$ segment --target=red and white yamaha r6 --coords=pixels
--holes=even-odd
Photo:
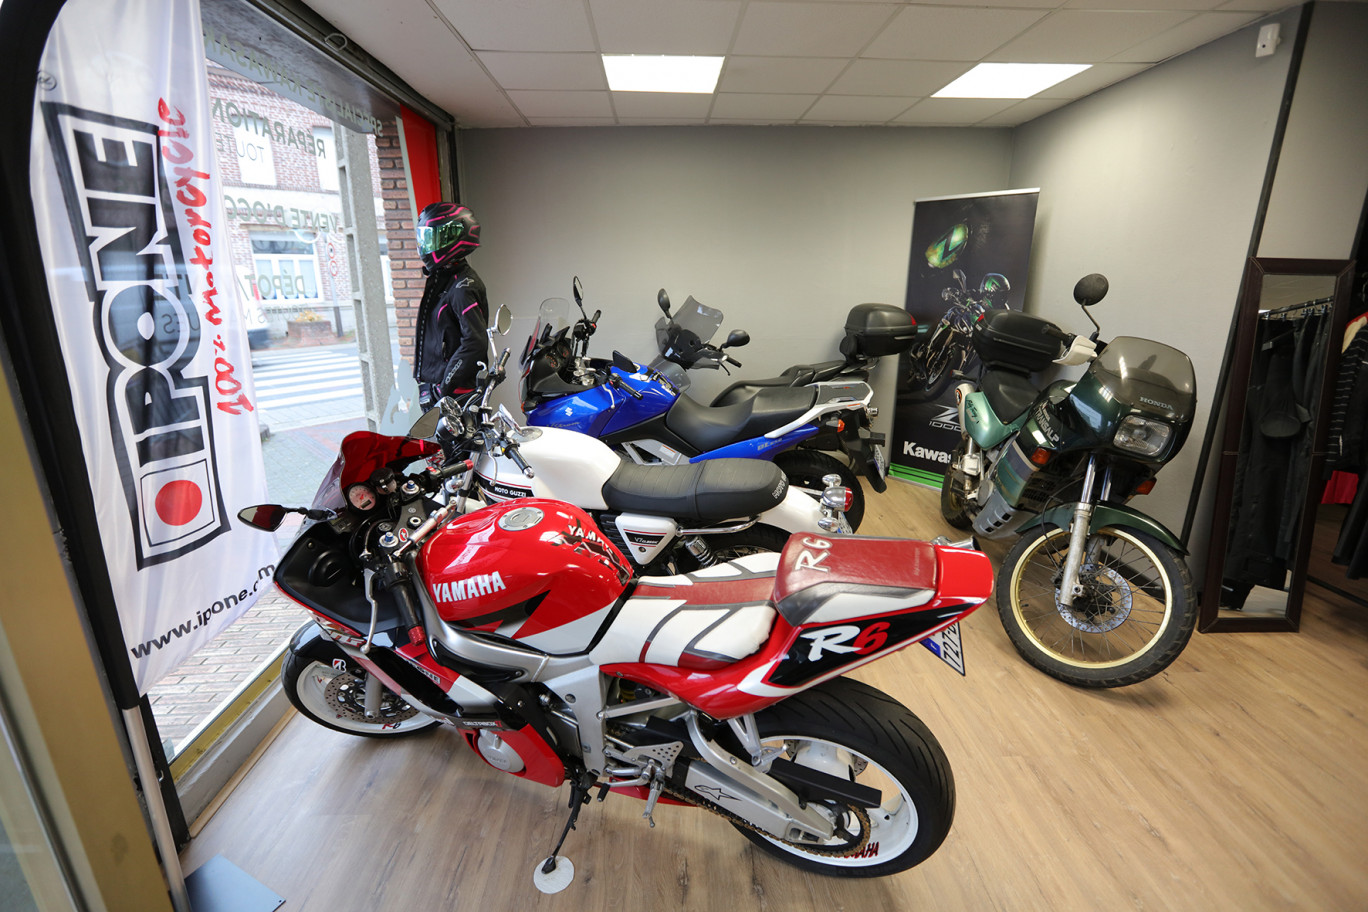
[[[241,510],[242,521],[273,531],[288,512],[305,512],[304,526],[276,569],[275,583],[313,616],[289,644],[282,675],[287,696],[299,711],[324,727],[360,735],[398,737],[445,722],[458,730],[474,753],[496,769],[552,787],[571,784],[571,812],[561,842],[595,786],[643,798],[648,819],[658,801],[695,805],[723,817],[764,850],[811,871],[852,876],[887,875],[922,862],[942,844],[954,814],[954,789],[948,760],[933,735],[910,711],[874,688],[839,675],[923,639],[962,673],[957,622],[990,596],[990,561],[977,551],[910,540],[794,534],[781,554],[754,554],[685,575],[633,578],[629,562],[577,506],[540,498],[518,499],[463,515],[457,498],[442,506],[436,497],[446,478],[471,469],[468,461],[427,469],[422,461],[439,451],[434,442],[360,432],[348,436],[311,509],[264,505]],[[343,491],[361,481],[379,493],[367,510],[348,503]],[[558,844],[534,877],[568,876]]]

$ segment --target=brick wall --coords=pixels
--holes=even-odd
[[[379,191],[384,207],[384,224],[387,234],[396,317],[401,351],[406,358],[411,358],[415,332],[415,320],[424,285],[420,259],[418,255],[408,187],[404,171],[402,152],[397,131],[388,130],[376,137],[375,146],[378,163],[376,171],[380,184]]]

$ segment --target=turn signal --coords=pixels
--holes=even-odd
[[[1045,466],[1050,460],[1052,456],[1051,451],[1044,448],[1038,448],[1029,455],[1029,461],[1033,464],[1039,467]]]
[[[843,433],[845,429],[845,424],[844,419],[838,419],[836,428],[838,433]]]
[[[1150,478],[1137,486],[1135,493],[1138,495],[1145,495],[1150,493],[1153,489],[1156,482],[1156,478]]]

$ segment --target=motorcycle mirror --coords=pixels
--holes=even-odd
[[[441,409],[434,407],[425,412],[409,430],[407,436],[411,438],[424,439],[429,439],[435,436],[442,414]]]
[[[577,305],[582,308],[583,300],[583,286],[579,276],[574,276],[572,283],[573,296]]]
[[[1085,308],[1094,305],[1103,299],[1109,290],[1109,283],[1105,276],[1095,273],[1086,276],[1079,280],[1074,289],[1073,294],[1076,301]]]
[[[658,305],[668,318],[670,315],[670,299],[665,289],[662,288],[658,291],[657,300]]]
[[[729,334],[725,343],[721,346],[722,348],[737,347],[743,346],[748,344],[750,340],[748,333],[743,330],[732,330]]]
[[[262,504],[243,508],[238,514],[238,518],[246,524],[265,531],[274,531],[279,528],[287,514],[293,511],[281,505],[275,504]]]
[[[506,335],[511,326],[511,313],[506,305],[501,304],[496,311],[495,320],[495,327],[497,332],[501,335]]]
[[[612,362],[615,367],[627,373],[635,373],[637,370],[637,365],[629,358],[618,351],[614,350],[612,354]]]

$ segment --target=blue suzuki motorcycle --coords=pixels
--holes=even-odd
[[[611,359],[588,358],[588,346],[602,312],[584,313],[582,287],[577,278],[573,286],[580,315],[576,319],[569,300],[550,298],[541,307],[538,322],[522,356],[522,406],[530,424],[564,428],[597,437],[639,464],[677,464],[729,456],[772,460],[784,471],[790,483],[819,499],[833,474],[849,492],[845,515],[855,531],[864,514],[864,494],[851,467],[818,447],[842,451],[879,492],[887,488],[882,436],[870,431],[872,388],[860,377],[829,374],[829,378],[800,385],[763,385],[729,397],[727,404],[705,405],[686,395],[689,368],[720,369],[741,364],[725,351],[748,343],[746,333],[734,330],[720,347],[710,344],[723,314],[690,298],[675,316],[662,289],[658,301],[665,315],[656,326],[661,355],[649,364],[638,363],[615,350]]]

